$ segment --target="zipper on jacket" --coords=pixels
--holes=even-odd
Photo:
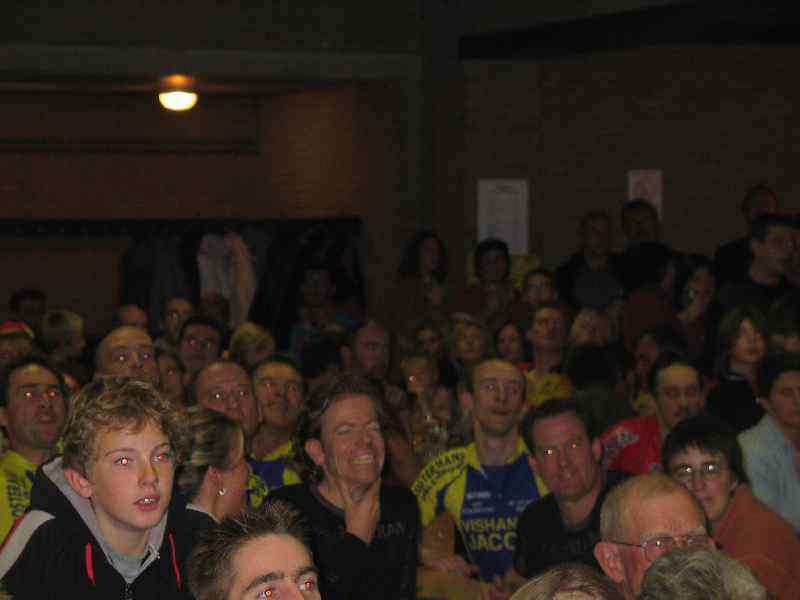
[[[126,583],[125,586],[123,600],[133,600],[133,592],[132,588],[130,584]]]

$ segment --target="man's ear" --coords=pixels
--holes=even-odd
[[[601,461],[603,454],[603,448],[601,440],[599,437],[595,437],[591,442],[592,450],[592,455],[595,461],[599,463]]]
[[[90,481],[86,477],[76,470],[71,468],[64,468],[64,474],[66,479],[72,489],[81,496],[88,499],[92,496],[93,491],[93,487]]]
[[[601,568],[606,575],[615,582],[619,583],[623,582],[625,577],[624,570],[621,559],[619,555],[619,549],[616,545],[603,541],[599,541],[594,548],[594,554]]]
[[[305,441],[304,448],[306,452],[317,466],[322,466],[325,461],[325,452],[319,439],[311,438]]]
[[[0,426],[7,428],[8,428],[8,414],[5,406],[1,406],[3,407],[0,407]]]

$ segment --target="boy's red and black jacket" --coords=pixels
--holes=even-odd
[[[37,470],[31,494],[31,503],[27,513],[19,519],[0,549],[0,578],[6,591],[17,600],[43,600],[70,597],[90,599],[148,600],[154,598],[169,600],[191,600],[186,577],[186,562],[194,535],[193,527],[185,509],[185,502],[178,498],[173,499],[164,518],[151,534],[152,556],[143,562],[143,569],[129,585],[108,559],[95,521],[88,501],[77,495],[65,480],[59,456]]]

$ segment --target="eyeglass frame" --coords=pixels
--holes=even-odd
[[[660,556],[678,547],[692,548],[697,547],[707,546],[712,537],[706,533],[701,534],[689,534],[678,536],[660,536],[637,544],[633,543],[611,540],[604,540],[608,543],[641,549],[644,553],[646,559],[651,562],[655,560]],[[678,540],[684,540],[681,545]],[[652,555],[654,551],[656,554]]]
[[[683,465],[673,470],[670,470],[670,475],[675,479],[683,484],[689,484],[694,480],[695,474],[698,474],[704,482],[715,481],[723,474],[728,467],[724,462],[710,461],[702,463],[698,469],[690,465]]]

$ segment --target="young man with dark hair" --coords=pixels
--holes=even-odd
[[[72,400],[63,436],[63,455],[47,463],[37,471],[30,510],[19,521],[0,552],[0,576],[13,598],[42,600],[61,598],[66,594],[78,598],[149,598],[188,600],[190,596],[185,584],[185,560],[194,535],[183,517],[183,507],[171,506],[174,470],[185,445],[185,426],[181,413],[160,396],[151,385],[123,377],[107,377],[91,382]]]
[[[302,525],[302,516],[284,503],[275,501],[258,511],[245,511],[240,517],[224,520],[218,527],[200,532],[189,560],[189,586],[196,600],[243,600],[251,598],[268,598],[320,600],[317,570],[306,541],[307,534]]]
[[[301,418],[295,440],[295,452],[304,484],[284,486],[269,495],[267,501],[284,500],[298,508],[305,516],[311,532],[311,550],[319,566],[321,593],[326,600],[367,598],[378,595],[385,600],[413,600],[417,595],[416,578],[419,519],[415,498],[405,487],[383,485],[381,476],[386,454],[383,427],[385,422],[380,400],[381,390],[370,378],[353,372],[341,374],[315,392]]]
[[[800,532],[800,475],[798,471],[796,458],[800,449],[800,353],[769,356],[759,370],[759,380],[764,395],[760,401],[766,413],[756,425],[740,434],[739,439],[745,458],[745,467],[754,495],[790,522],[796,532]]]
[[[702,413],[705,407],[705,396],[702,377],[698,370],[681,356],[665,353],[655,363],[649,372],[649,387],[655,399],[656,411],[653,415],[635,417],[620,422],[613,426],[602,435],[604,450],[604,462],[607,468],[626,472],[630,474],[641,474],[661,470],[661,446],[669,431],[682,420]]]
[[[763,314],[767,314],[773,304],[796,288],[788,281],[785,275],[794,247],[794,240],[796,224],[790,217],[766,214],[755,219],[751,226],[750,245],[753,257],[745,277],[729,283],[720,289],[719,302],[726,309],[744,305],[757,307]]]
[[[202,369],[219,358],[223,347],[224,329],[216,320],[201,316],[194,316],[186,320],[181,330],[178,347],[178,352],[187,370],[187,374],[191,379]]]

